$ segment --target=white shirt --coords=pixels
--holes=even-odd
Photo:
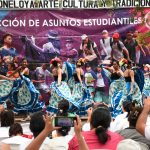
[[[24,150],[28,145],[31,141],[32,140],[21,136],[13,136],[15,137],[8,138],[2,141],[1,140],[1,144],[4,144],[2,143],[10,145],[10,149],[13,150]]]
[[[93,80],[94,80],[94,78],[91,73],[92,72],[86,72],[85,75],[85,82],[86,86],[90,86],[94,87],[94,82],[90,82]]]
[[[40,150],[68,150],[68,145],[69,141],[74,137],[70,135],[66,135],[68,136],[55,137],[57,138],[49,139],[47,142],[43,143],[42,149],[41,147]]]
[[[111,57],[111,53],[112,49],[110,45],[110,39],[112,38],[109,37],[105,39],[104,40],[104,44],[102,39],[100,39],[100,44],[102,48],[101,55],[107,55],[107,57]]]
[[[105,86],[103,77],[102,76],[100,71],[98,74],[97,72],[97,78],[96,87],[104,87]]]
[[[48,76],[52,76],[50,72],[46,69],[47,70],[43,70],[42,67],[37,67],[36,70],[36,75],[39,81],[40,80],[46,80],[47,75]],[[46,85],[46,81],[43,83],[38,83],[38,88],[41,89],[46,90],[44,91],[49,91],[49,88],[47,84]]]
[[[111,125],[111,129],[110,130],[114,132],[120,130],[122,130],[130,126],[129,125],[129,124],[127,116],[127,114],[129,113],[125,112],[122,114],[118,115],[114,121],[113,121]]]
[[[9,137],[9,133],[8,135],[9,131],[9,127],[0,127],[0,141],[1,141]]]

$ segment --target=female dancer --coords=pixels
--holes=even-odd
[[[132,62],[128,61],[126,69],[124,72],[124,76],[126,84],[126,86],[123,98],[122,97],[122,102],[126,100],[130,101],[134,101],[133,100],[137,102],[138,104],[142,105],[142,96],[139,88],[136,82],[135,81],[135,77],[134,79],[135,74],[133,70],[132,69],[131,63]]]
[[[24,58],[22,61],[22,64],[21,71],[20,71],[22,75],[23,75],[28,78],[29,78],[29,71],[27,59]]]
[[[143,98],[146,97],[150,96],[150,65],[146,64],[144,67],[144,72],[145,82],[143,92]]]
[[[79,109],[77,113],[80,115],[84,115],[86,114],[86,110],[93,104],[93,101],[88,89],[87,88],[84,84],[83,81],[84,72],[82,68],[82,67],[84,64],[85,60],[82,58],[81,58],[77,61],[76,66],[76,72],[74,74],[74,81],[72,93],[72,96],[77,105]]]
[[[9,85],[9,93],[7,92],[7,97],[14,105],[14,111],[17,112],[33,112],[38,111],[43,109],[44,105],[43,103],[38,101],[39,95],[39,93],[34,86],[30,79],[24,76],[23,74],[26,74],[27,76],[25,69],[26,69],[23,64],[22,66],[18,67],[9,77],[10,77],[17,73],[18,72],[20,73],[21,71],[20,78],[17,78],[14,82],[8,81],[3,84],[3,86],[1,83],[0,87],[4,87]],[[2,93],[6,92],[5,91],[5,88],[2,88]],[[1,97],[1,99],[4,99],[6,96],[5,97]],[[11,87],[10,85],[11,83]],[[24,63],[24,60],[23,61]]]
[[[55,57],[55,58],[51,60],[50,65],[51,63],[52,73],[54,78],[54,82],[51,83],[50,87],[51,93],[51,97],[49,102],[49,106],[47,107],[47,111],[51,113],[57,113],[58,111],[58,102],[64,99],[68,100],[73,106],[74,104],[74,102],[72,97],[71,92],[66,82],[65,81],[66,76],[63,72],[62,74],[61,60],[59,58]]]
[[[109,103],[110,103],[113,110],[112,111],[112,116],[114,119],[117,115],[121,113],[121,107],[119,107],[120,101],[123,95],[123,91],[125,87],[125,83],[122,77],[123,77],[123,73],[121,69],[120,68],[119,63],[118,61],[114,61],[113,60],[112,67],[105,66],[104,68],[108,70],[111,74],[110,75],[111,82],[109,90]]]
[[[13,72],[14,74],[14,72],[16,68],[14,63],[9,63],[8,66],[8,70],[6,76],[10,76]],[[19,73],[17,72],[12,76],[11,77],[11,78],[15,78],[15,79],[19,77]]]

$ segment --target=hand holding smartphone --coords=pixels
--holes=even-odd
[[[78,120],[77,119],[76,117],[72,117],[60,116],[56,116],[54,119],[55,127],[74,127],[74,120]]]

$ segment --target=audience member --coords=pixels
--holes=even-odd
[[[35,138],[41,133],[45,126],[45,123],[43,119],[43,115],[42,112],[38,112],[34,113],[31,117],[30,123],[29,127],[31,131],[33,134],[34,138]]]
[[[123,114],[118,115],[112,123],[111,126],[111,131],[115,131],[124,129],[128,127],[129,127],[128,117],[130,113],[130,110],[131,112],[135,104],[128,101],[124,101],[122,105],[122,108]]]
[[[123,140],[120,142],[119,143],[117,146],[117,149],[115,150],[136,150],[134,149],[139,150],[149,150],[148,146],[142,143],[139,143],[131,139],[126,139],[124,140]]]
[[[140,107],[135,107],[130,113],[128,117],[129,125],[129,127],[124,129],[125,130],[121,130],[117,131],[118,133],[126,139],[131,139],[137,142],[143,143],[146,144],[150,149],[150,141],[148,140],[142,135],[137,131],[135,127],[136,127],[136,123],[139,116],[142,111],[142,108]]]
[[[23,135],[23,131],[22,126],[18,123],[14,123],[14,124],[10,126],[9,131],[9,137],[20,135]]]
[[[101,109],[101,107],[104,108],[108,109],[107,105],[104,103],[96,103],[92,106],[94,107],[91,107],[87,110],[88,118],[86,123],[82,126],[82,130],[85,131],[90,131],[90,123],[91,117],[93,110],[100,107]]]
[[[5,110],[3,111],[2,111],[0,115],[1,119],[1,127],[7,127],[11,126],[14,122],[14,115],[13,111],[9,110]]]
[[[8,130],[9,132],[9,128],[14,122],[14,113],[10,110],[3,110],[0,115],[1,120],[0,135],[0,141],[1,141],[9,137]]]
[[[147,123],[148,115],[149,117],[150,107],[150,97],[146,98],[144,101],[144,105],[143,110],[137,121],[136,125],[136,129],[144,136],[149,140],[150,140],[150,125],[145,124]]]
[[[23,137],[23,130],[20,124],[18,123],[14,123],[14,124],[10,126],[9,131],[9,137],[11,137],[2,141],[1,142],[1,150],[10,150],[14,149],[15,150],[21,150],[25,148],[23,147],[26,147],[31,141],[32,140],[25,137]]]
[[[116,133],[111,133],[113,132],[109,131],[108,130],[109,125],[110,127],[111,117],[109,110],[105,108],[96,108],[92,113],[90,122],[91,130],[89,131],[83,132],[82,134],[86,143],[90,150],[91,149],[109,149],[116,150],[117,145],[122,139],[123,141],[123,137]],[[78,150],[79,146],[78,141],[76,136],[74,136],[72,140],[69,143],[69,150]]]
[[[53,127],[52,122],[53,122],[53,118],[47,115],[44,117],[43,118],[43,119],[45,126],[43,129],[43,130],[38,136],[37,134],[35,138],[26,148],[26,150],[30,150],[35,149],[33,150],[38,150],[40,149],[43,142],[44,141],[45,141],[48,136],[53,130],[60,129],[60,127]],[[60,140],[59,142],[63,144]],[[45,146],[45,150],[47,149]]]

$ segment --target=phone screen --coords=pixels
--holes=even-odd
[[[76,120],[76,117],[55,117],[55,126],[58,127],[73,127],[74,125],[74,120]]]

